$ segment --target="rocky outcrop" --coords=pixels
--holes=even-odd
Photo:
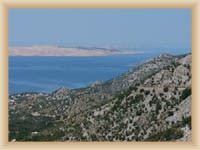
[[[54,100],[61,100],[66,99],[70,97],[70,90],[64,87],[62,87],[57,90],[51,93],[49,97],[47,98]]]

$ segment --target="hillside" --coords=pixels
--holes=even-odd
[[[191,54],[176,56],[167,54],[163,54],[138,66],[134,69],[106,82],[97,82],[84,88],[70,90],[63,87],[49,94],[39,93],[25,93],[10,95],[9,98],[9,140],[18,141],[191,141]]]

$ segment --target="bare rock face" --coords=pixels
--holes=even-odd
[[[179,60],[181,61],[178,61],[183,65],[191,65],[191,59],[192,61],[191,56],[192,55],[188,55],[183,58]]]
[[[179,139],[175,140],[177,141],[188,142],[192,141],[192,134],[191,130],[187,124],[185,127],[181,128],[181,129],[184,133],[183,137]]]
[[[55,100],[61,100],[69,98],[70,90],[64,87],[62,87],[52,93],[51,96],[52,99]]]
[[[192,134],[191,127],[191,54],[176,56],[167,54],[163,54],[142,64],[116,78],[103,82],[98,81],[84,88],[70,90],[63,87],[49,94],[35,93],[22,93],[9,96],[9,126],[10,140],[21,141],[110,141],[191,141]],[[39,134],[32,134],[33,131],[39,131]]]
[[[177,107],[177,111],[174,111],[173,116],[171,116],[167,118],[166,117],[166,121],[172,122],[176,122],[175,123],[179,121],[182,121],[183,116],[185,118],[192,116],[191,115],[191,96],[188,97],[180,103]]]
[[[97,86],[102,84],[102,81],[98,80],[97,81],[91,84],[90,86],[93,87]]]

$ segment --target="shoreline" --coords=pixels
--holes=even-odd
[[[37,94],[41,93],[45,94],[49,94],[57,90],[58,89],[60,88],[54,88],[56,89],[46,92],[39,91],[37,92],[38,91],[22,92],[12,93],[8,93],[9,96],[21,94]],[[62,86],[71,91],[85,88],[89,87],[90,85],[95,83],[96,82],[92,82],[92,83],[85,85],[81,87],[74,88],[70,88],[63,85]],[[131,65],[129,65],[129,67],[134,68],[137,66],[141,65],[147,61],[149,60],[153,60],[152,59],[148,59],[143,62],[141,63],[134,64],[134,67],[131,63]],[[109,80],[111,80],[120,76],[128,72],[127,70],[126,72],[124,72],[121,74],[115,77],[102,81],[102,84]],[[13,57],[37,57],[35,56],[10,56]],[[40,57],[51,57],[51,56],[37,56]],[[76,57],[76,56],[62,56],[65,57]],[[56,57],[60,57],[61,56],[54,56]],[[98,57],[102,57],[100,56],[95,56]],[[182,55],[186,55],[188,54],[184,54]],[[176,55],[174,56],[178,56],[180,55]],[[77,58],[78,57],[80,56],[77,56]],[[53,55],[52,58],[53,57],[54,57]],[[95,57],[94,55],[93,57]]]

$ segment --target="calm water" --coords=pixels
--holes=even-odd
[[[132,68],[135,64],[141,63],[148,59],[155,57],[155,56],[159,54],[141,54],[133,55],[111,56],[87,57],[9,57],[9,94],[27,92],[43,92],[48,93],[59,88],[59,87],[64,86],[71,89],[82,87],[94,82],[97,80],[101,80],[104,81],[110,79],[119,75],[127,71]]]

